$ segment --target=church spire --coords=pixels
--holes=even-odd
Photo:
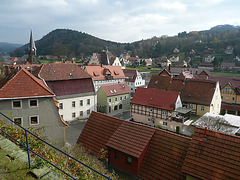
[[[31,28],[30,39],[30,44],[29,49],[33,51],[36,51],[36,47],[35,44],[33,37],[32,29]]]
[[[27,60],[28,61],[32,64],[39,64],[41,63],[37,60],[36,55],[36,48],[35,43],[33,37],[32,28],[31,31],[30,36],[29,51],[29,56]]]

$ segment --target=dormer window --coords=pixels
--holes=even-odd
[[[113,91],[111,90],[109,90],[112,95]]]
[[[116,93],[117,92],[116,89],[112,90]]]

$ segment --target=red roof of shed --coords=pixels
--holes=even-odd
[[[127,84],[125,83],[119,83],[115,84],[107,85],[102,85],[101,88],[103,88],[107,96],[119,95],[122,94],[130,93],[131,91]]]
[[[109,140],[106,145],[112,148],[132,156],[138,158],[139,158],[149,143],[155,131],[155,130],[142,125],[130,122],[124,121],[123,121]]]

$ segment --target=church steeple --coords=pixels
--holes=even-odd
[[[36,48],[33,36],[32,30],[31,28],[30,38],[29,49],[28,47],[29,51],[29,56],[27,60],[28,61],[32,64],[39,64],[41,63],[37,60],[36,55]]]

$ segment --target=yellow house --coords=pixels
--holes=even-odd
[[[192,78],[192,79],[167,76],[153,75],[150,81],[148,86],[149,88],[153,88],[171,91],[175,91],[180,92],[180,96],[183,103],[183,107],[191,108],[192,109],[192,113],[201,116],[207,112],[213,113],[214,114],[218,114],[220,113],[221,105],[221,97],[219,83],[214,81],[197,79]]]

